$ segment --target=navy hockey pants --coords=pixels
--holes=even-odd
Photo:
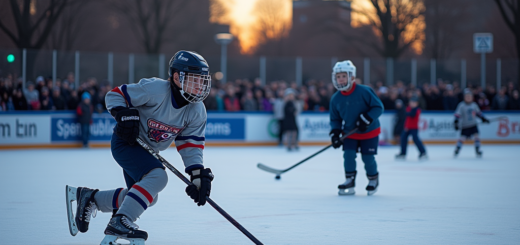
[[[379,136],[369,139],[362,140],[348,139],[343,140],[344,160],[344,165],[345,173],[351,173],[356,171],[356,162],[357,152],[361,152],[361,158],[364,163],[366,172],[368,176],[373,176],[378,174],[377,165],[374,157],[377,152]]]
[[[123,168],[123,172],[126,184],[129,190],[135,183],[140,181],[142,177],[151,171],[152,169],[159,168],[165,169],[162,163],[143,148],[137,143],[133,145],[129,145],[126,141],[120,138],[114,133],[111,140],[111,151],[114,158],[119,165]]]

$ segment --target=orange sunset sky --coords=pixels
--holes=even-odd
[[[259,43],[257,36],[258,35],[254,27],[258,17],[255,14],[255,6],[259,0],[212,0],[220,3],[229,10],[228,14],[225,16],[212,16],[212,19],[217,22],[230,25],[230,32],[239,40],[242,53],[252,53],[254,49]],[[280,9],[282,9],[284,14],[283,19],[288,23],[290,23],[292,18],[292,0],[278,0]],[[352,8],[360,10],[368,10],[369,13],[373,8],[368,0],[352,0]],[[361,25],[368,23],[367,18],[354,12],[351,16],[352,20],[351,25],[355,27]],[[420,43],[412,46],[417,53],[420,53],[423,45]]]

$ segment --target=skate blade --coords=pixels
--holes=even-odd
[[[398,161],[406,161],[406,157],[395,157],[395,160]]]
[[[355,191],[353,187],[351,188],[343,189],[339,189],[338,194],[338,195],[343,196],[350,195],[354,195],[355,193]]]
[[[144,239],[130,238],[125,238],[112,235],[106,235],[100,245],[145,245],[145,241]],[[130,243],[121,244],[116,241],[119,239],[121,239],[129,241]]]
[[[74,215],[72,202],[77,200],[76,194],[77,188],[75,187],[70,186],[66,185],[66,200],[67,212],[69,228],[70,233],[72,236],[76,236],[79,230],[75,221],[75,215]]]
[[[376,193],[377,191],[377,187],[375,190],[371,191],[367,191],[367,195],[370,196]]]

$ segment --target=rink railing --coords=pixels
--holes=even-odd
[[[68,147],[81,147],[81,126],[77,121],[75,111],[51,112],[21,112],[0,112],[0,149],[13,148]],[[208,112],[208,119],[206,131],[206,146],[244,146],[277,145],[278,121],[271,113],[257,112],[239,112],[235,113],[215,112]],[[479,124],[480,136],[483,143],[520,143],[520,111],[509,112],[505,111],[484,112],[488,118],[503,118],[488,125]],[[423,112],[419,123],[420,131],[419,135],[425,143],[430,144],[434,143],[443,144],[456,142],[460,132],[454,131],[453,112]],[[297,119],[299,127],[299,139],[301,145],[326,145],[330,139],[328,135],[330,130],[328,113],[307,112],[299,115]],[[95,113],[91,127],[90,145],[94,147],[108,147],[115,121],[108,113]],[[387,111],[379,118],[381,125],[380,143],[384,145],[392,142],[395,112]]]

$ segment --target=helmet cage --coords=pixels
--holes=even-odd
[[[353,81],[352,76],[353,78],[353,73],[351,72],[337,72],[337,73],[333,73],[333,84],[336,89],[342,91],[348,90],[352,87]],[[345,84],[339,84],[336,78],[336,74],[340,74],[339,73],[347,73],[347,83]]]
[[[209,75],[190,73],[186,73],[182,71],[179,71],[179,81],[181,85],[181,94],[185,100],[191,103],[195,103],[203,101],[209,94],[211,89],[211,76]]]

